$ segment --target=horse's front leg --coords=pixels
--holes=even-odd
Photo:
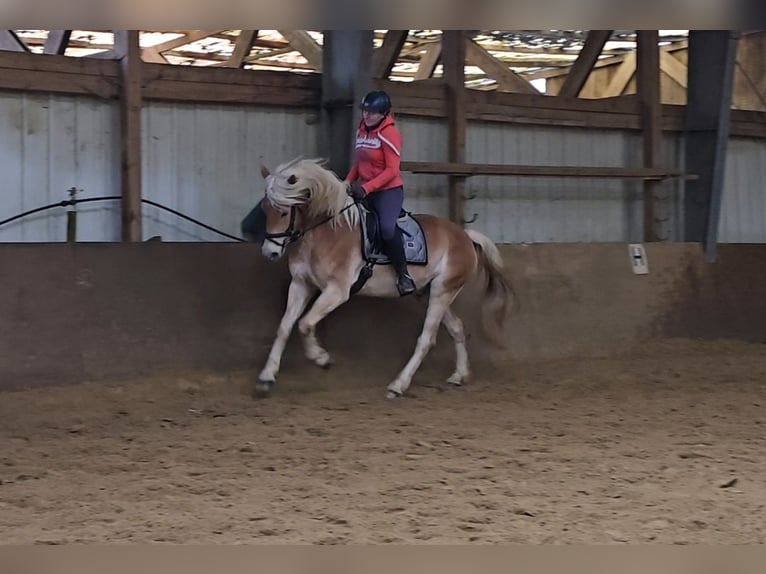
[[[285,346],[294,325],[306,307],[310,299],[316,291],[316,288],[301,280],[293,278],[289,287],[286,310],[282,318],[265,366],[259,376],[255,388],[256,394],[262,396],[268,394],[274,386]]]
[[[349,299],[348,289],[342,289],[338,286],[333,284],[326,287],[299,323],[299,330],[303,338],[304,348],[306,357],[322,368],[330,367],[331,358],[328,352],[321,346],[316,335],[316,326],[326,316]]]

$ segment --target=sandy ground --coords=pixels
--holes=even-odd
[[[766,347],[739,342],[666,341],[627,357],[510,363],[456,391],[445,391],[433,382],[449,375],[451,365],[425,365],[406,400],[385,401],[385,381],[375,374],[360,379],[360,365],[339,365],[330,371],[283,372],[276,395],[256,402],[247,395],[249,373],[170,375],[135,381],[0,394],[0,543],[143,542],[205,543],[681,543],[763,543],[766,538]]]

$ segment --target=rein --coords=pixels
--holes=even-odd
[[[269,240],[284,249],[290,244],[295,242],[302,238],[306,233],[318,227],[327,223],[333,219],[339,216],[347,210],[356,205],[356,200],[350,204],[346,206],[336,214],[328,216],[324,219],[302,230],[297,229],[293,229],[295,221],[295,215],[297,208],[291,205],[290,214],[290,219],[288,227],[284,232],[276,233],[265,233],[265,239]],[[286,241],[280,242],[274,240],[282,238]]]

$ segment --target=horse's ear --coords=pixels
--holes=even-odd
[[[269,170],[268,169],[265,165],[261,164],[260,169],[261,174],[264,179],[268,177],[270,174]]]
[[[288,178],[288,180],[287,180],[290,185],[294,185],[297,181],[297,177],[293,174],[291,174]]]

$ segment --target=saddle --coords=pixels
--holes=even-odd
[[[367,264],[361,269],[357,279],[350,289],[350,295],[354,294],[360,290],[372,275],[374,265],[391,265],[391,261],[384,251],[382,239],[379,232],[379,223],[377,214],[361,202],[356,204],[360,217],[361,243],[362,256]],[[402,209],[397,220],[397,229],[402,235],[406,260],[407,264],[426,265],[428,261],[427,246],[424,232],[419,222],[408,212]]]
[[[390,258],[386,255],[379,231],[379,221],[376,213],[365,206],[361,203],[357,203],[360,217],[361,242],[363,259],[370,265],[382,265],[391,264]],[[428,261],[427,246],[424,233],[420,224],[410,213],[402,209],[397,220],[397,227],[402,236],[407,264],[426,265]]]

